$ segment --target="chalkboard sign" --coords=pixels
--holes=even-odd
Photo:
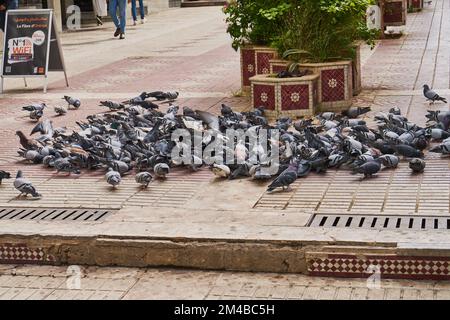
[[[6,14],[6,19],[4,37],[4,46],[2,64],[2,78],[1,89],[3,92],[3,78],[8,77],[45,77],[44,92],[46,92],[48,71],[64,71],[66,78],[66,84],[68,85],[67,80],[60,42],[55,27],[54,18],[52,9],[21,9],[19,10],[8,10]]]

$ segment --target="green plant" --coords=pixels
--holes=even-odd
[[[261,45],[271,45],[273,41],[277,38],[282,31],[280,27],[284,17],[291,9],[291,4],[283,0],[267,0],[263,1],[249,0],[233,0],[226,5],[223,10],[226,15],[226,21],[228,25],[227,31],[230,35],[233,41],[231,46],[236,50],[245,43],[249,43]]]
[[[285,53],[283,57],[299,62],[323,62],[333,60],[350,59],[354,58],[356,51],[355,52],[354,42],[359,39],[364,40],[373,46],[375,44],[374,40],[378,35],[378,31],[368,30],[365,23],[365,13],[368,6],[372,4],[373,0],[302,0],[298,1],[292,0],[292,9],[284,18],[283,21],[282,32],[275,43],[275,47],[282,53]]]

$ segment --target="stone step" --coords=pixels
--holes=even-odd
[[[406,244],[380,243],[372,245],[360,245],[353,243],[330,245],[322,241],[279,241],[236,239],[116,237],[63,236],[59,235],[45,236],[35,235],[5,235],[0,237],[0,263],[5,264],[89,265],[100,266],[145,267],[174,267],[207,270],[223,270],[253,272],[297,273],[323,277],[368,278],[375,274],[381,279],[450,280],[450,244],[437,246],[418,244]]]
[[[212,0],[186,0],[181,2],[181,7],[194,7],[213,6],[224,6],[227,2],[228,1]]]

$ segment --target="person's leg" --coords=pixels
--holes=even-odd
[[[116,28],[120,28],[120,23],[117,16],[117,8],[118,0],[110,0],[109,3],[109,13]]]
[[[136,3],[136,0],[131,0],[131,10],[134,23],[135,22],[137,21]]]
[[[118,0],[119,2],[119,12],[120,22],[120,26],[122,33],[125,33],[126,21],[126,14],[127,0]]]
[[[10,0],[8,1],[7,2],[7,8],[8,10],[13,9],[18,9],[18,0]]]
[[[143,0],[139,0],[140,13],[141,19],[142,20],[144,20],[145,16],[145,14]]]
[[[4,31],[5,25],[6,11],[0,11],[0,30]]]

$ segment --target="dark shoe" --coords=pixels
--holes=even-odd
[[[120,33],[120,39],[125,39],[125,34],[124,33]]]
[[[116,37],[120,35],[121,33],[121,29],[119,28],[117,28],[114,34],[114,37]]]
[[[99,26],[103,25],[102,18],[99,16],[96,17],[97,21],[97,26]]]

